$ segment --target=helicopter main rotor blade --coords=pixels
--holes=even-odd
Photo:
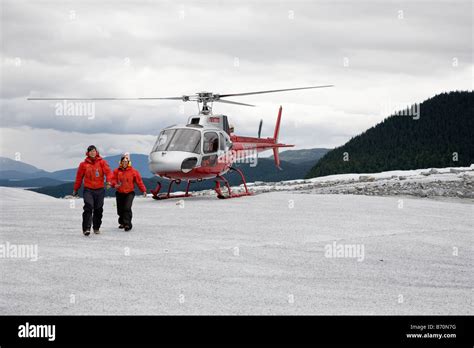
[[[248,92],[244,93],[224,94],[220,94],[219,96],[220,98],[224,97],[235,96],[240,96],[251,95],[260,94],[271,93],[288,91],[299,90],[310,89],[321,88],[332,87],[335,85],[322,85],[320,86],[313,86],[307,87],[291,88],[287,89],[269,90],[264,91]]]
[[[215,102],[225,103],[230,104],[241,105],[246,106],[255,107],[255,105],[243,103],[231,101],[226,100],[222,100],[218,99],[219,100],[215,100]]]
[[[188,97],[189,96],[184,96],[180,97],[165,97],[161,98],[153,97],[131,98],[63,98],[27,98],[27,100],[81,100],[88,101],[86,100],[94,101],[98,101],[105,100],[103,101],[116,100],[181,100],[186,101]]]

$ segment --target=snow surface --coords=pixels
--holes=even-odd
[[[37,202],[41,201],[42,202],[56,202],[57,200],[56,198],[49,196],[22,189],[7,187],[0,187],[0,206],[8,205],[11,202],[26,202],[30,201]]]
[[[258,181],[246,184],[252,193],[259,193],[281,191],[297,191],[303,193],[332,194],[356,194],[382,196],[397,196],[440,197],[454,197],[474,199],[474,164],[469,167],[433,168],[401,171],[402,170],[365,174],[343,174],[307,179],[303,179],[274,182],[264,182]],[[205,190],[195,193],[195,195],[206,196],[215,195],[214,190]],[[232,191],[239,192],[244,191],[243,184],[238,187],[233,187]]]
[[[18,258],[0,258],[0,314],[276,314],[473,314],[472,305],[473,205],[471,200],[453,198],[450,202],[411,198],[341,195],[299,194],[295,192],[274,192],[227,200],[204,196],[193,197],[183,201],[173,200],[158,201],[137,196],[134,203],[134,228],[130,233],[117,229],[114,199],[106,199],[102,234],[85,237],[81,231],[82,200],[56,199],[19,189],[1,188],[0,244],[38,244],[38,261]],[[340,244],[364,245],[364,259],[325,257],[325,245]]]

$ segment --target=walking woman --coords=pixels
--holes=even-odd
[[[129,232],[132,228],[132,206],[135,195],[134,189],[136,184],[145,197],[147,196],[146,189],[139,172],[133,168],[132,169],[129,153],[125,153],[120,160],[119,166],[114,172],[112,185],[116,190],[116,199],[119,228]]]

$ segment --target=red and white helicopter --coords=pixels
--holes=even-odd
[[[259,126],[258,137],[241,136],[235,135],[226,115],[212,113],[213,102],[217,102],[255,107],[255,105],[242,103],[221,99],[226,97],[230,97],[316,88],[332,87],[332,84],[324,86],[318,86],[228,94],[214,94],[210,92],[201,92],[194,95],[185,95],[181,97],[155,98],[188,101],[196,101],[200,110],[199,114],[190,116],[186,125],[176,125],[168,127],[161,131],[149,156],[149,168],[152,173],[159,177],[171,180],[167,192],[160,194],[161,186],[160,182],[152,192],[154,199],[163,199],[175,197],[190,197],[189,189],[191,183],[209,179],[215,180],[215,189],[218,198],[233,198],[252,194],[247,187],[244,175],[241,170],[232,166],[236,161],[249,156],[257,156],[260,151],[273,150],[276,167],[280,169],[279,148],[295,146],[278,142],[282,110],[280,105],[273,137],[261,138],[262,120]],[[236,171],[240,176],[244,189],[241,193],[232,192],[230,185],[224,175],[230,171]],[[172,185],[183,181],[187,182],[185,194],[171,194]],[[227,187],[227,194],[222,193],[221,182]]]
[[[189,117],[186,125],[173,125],[162,130],[149,156],[149,169],[156,176],[170,180],[167,193],[160,193],[162,186],[159,181],[157,187],[151,191],[154,199],[162,199],[191,196],[189,189],[191,183],[214,178],[216,184],[215,189],[218,198],[231,198],[250,195],[244,176],[241,170],[232,166],[236,161],[251,156],[257,156],[260,151],[273,150],[274,158],[276,167],[280,169],[279,148],[295,146],[278,142],[282,110],[280,105],[273,137],[261,138],[262,120],[259,126],[258,137],[241,136],[235,135],[226,115],[212,113],[213,102],[233,104],[253,107],[254,105],[226,100],[221,98],[298,90],[332,87],[333,85],[316,86],[229,94],[216,94],[209,92],[202,92],[192,95],[185,95],[178,97],[124,98],[27,98],[31,100],[166,100],[196,101],[200,110],[198,114]],[[232,192],[230,185],[224,175],[230,171],[235,171],[240,175],[245,191],[238,193]],[[185,193],[181,194],[170,194],[173,184],[179,184],[183,181],[187,182]],[[221,182],[227,187],[227,194],[223,193],[221,189]]]

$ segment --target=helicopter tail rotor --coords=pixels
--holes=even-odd
[[[258,134],[258,138],[261,138],[261,134],[263,122],[263,119],[261,119],[259,123]]]

